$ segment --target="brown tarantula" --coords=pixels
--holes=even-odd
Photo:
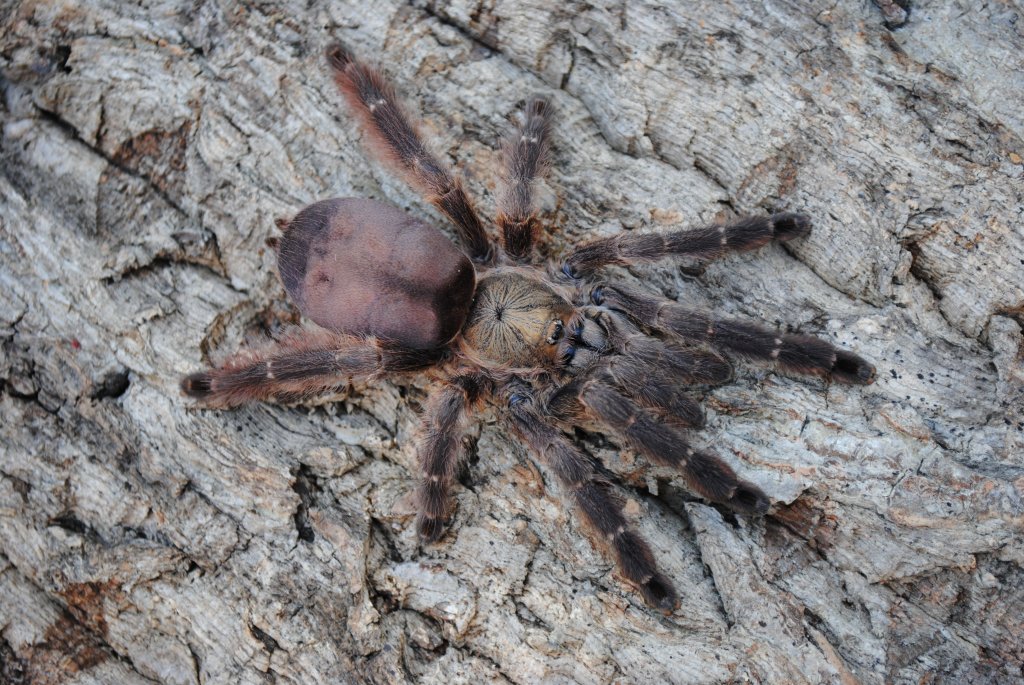
[[[787,334],[688,308],[662,297],[593,278],[601,266],[647,262],[675,255],[708,259],[806,235],[811,229],[808,217],[791,213],[745,218],[727,224],[655,234],[624,233],[572,248],[560,261],[540,266],[533,257],[540,230],[530,188],[547,163],[551,108],[543,98],[530,98],[503,147],[505,184],[497,203],[501,244],[494,244],[456,175],[429,152],[385,79],[337,44],[326,51],[335,80],[378,151],[452,221],[469,255],[456,248],[439,230],[388,205],[368,199],[331,199],[307,207],[290,221],[278,220],[284,237],[273,241],[283,285],[302,313],[321,327],[293,332],[264,352],[237,355],[219,367],[191,375],[182,381],[183,392],[211,406],[228,407],[254,400],[290,401],[347,385],[354,377],[369,378],[439,367],[447,379],[427,403],[419,446],[418,533],[427,542],[440,538],[452,512],[449,491],[456,476],[465,419],[489,397],[501,399],[501,414],[561,482],[598,538],[614,554],[620,573],[653,606],[671,612],[677,602],[673,585],[659,572],[648,544],[631,527],[604,471],[562,432],[584,422],[602,425],[654,463],[678,468],[695,494],[746,515],[766,512],[770,500],[757,486],[740,479],[721,458],[690,446],[682,429],[700,427],[705,420],[700,405],[683,391],[686,386],[719,384],[731,378],[731,365],[721,352],[847,383],[871,383],[875,369],[860,357],[814,337]]]

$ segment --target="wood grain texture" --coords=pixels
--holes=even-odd
[[[1018,2],[914,4],[898,29],[879,3],[693,2],[680,11],[655,2],[330,3],[90,2],[28,0],[0,5],[0,113],[0,681],[41,683],[490,682],[1014,683],[1024,679],[1024,341],[1024,10]],[[323,406],[196,411],[177,393],[179,377],[294,319],[264,244],[278,218],[326,196],[360,196],[386,201],[452,232],[429,204],[367,157],[321,57],[332,38],[385,68],[441,157],[460,169],[480,209],[493,218],[505,118],[525,96],[543,94],[554,106],[551,177],[536,192],[552,230],[545,252],[628,229],[665,230],[751,212],[797,210],[816,218],[809,238],[714,263],[698,274],[669,263],[613,271],[615,277],[691,305],[786,326],[856,349],[878,366],[879,380],[868,388],[833,387],[742,364],[735,382],[709,394],[707,427],[693,442],[716,450],[780,505],[766,519],[732,519],[688,496],[677,477],[604,439],[585,436],[580,444],[614,470],[634,503],[626,507],[681,595],[681,608],[668,618],[645,608],[578,528],[555,479],[535,469],[493,410],[471,431],[473,462],[460,483],[452,532],[437,545],[421,549],[414,532],[414,429],[428,379],[366,387]]]

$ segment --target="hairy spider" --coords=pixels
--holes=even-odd
[[[184,392],[210,406],[228,407],[254,400],[291,401],[349,384],[350,380],[439,368],[446,380],[426,403],[420,440],[417,533],[427,542],[441,538],[452,511],[449,493],[457,470],[465,421],[488,397],[500,400],[500,414],[563,485],[600,543],[612,552],[621,574],[652,606],[671,612],[678,602],[671,582],[659,572],[649,546],[629,524],[605,472],[562,431],[582,423],[602,425],[652,462],[677,468],[695,494],[744,514],[763,514],[771,502],[757,486],[740,478],[721,458],[690,446],[683,431],[704,423],[702,408],[683,388],[719,384],[732,377],[727,355],[777,364],[781,369],[848,383],[872,383],[875,369],[865,360],[815,337],[788,334],[686,307],[662,297],[595,278],[602,266],[632,264],[679,256],[709,259],[807,235],[812,226],[806,216],[790,213],[744,218],[726,224],[662,233],[623,233],[572,248],[560,261],[538,265],[533,249],[541,231],[530,188],[547,164],[551,110],[544,98],[530,98],[503,146],[504,187],[498,199],[499,244],[492,240],[453,171],[429,152],[384,77],[335,44],[325,53],[335,80],[377,151],[452,221],[469,255],[457,248],[436,228],[379,201],[347,198],[317,202],[278,224],[284,236],[268,242],[277,250],[280,280],[301,311],[320,327],[294,330],[265,351],[236,355],[219,367],[193,374],[181,381]]]

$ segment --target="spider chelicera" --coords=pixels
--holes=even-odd
[[[771,501],[756,485],[741,479],[720,457],[689,446],[684,430],[701,427],[705,415],[686,387],[721,384],[733,375],[727,355],[777,364],[781,369],[847,383],[872,383],[875,369],[865,360],[816,337],[795,335],[685,307],[661,296],[599,279],[600,268],[682,256],[706,260],[806,235],[812,228],[806,215],[782,213],[693,229],[653,233],[626,232],[572,248],[558,260],[539,264],[534,248],[542,230],[532,198],[532,183],[546,169],[552,108],[544,98],[529,99],[503,146],[504,184],[498,199],[498,242],[493,241],[455,174],[427,149],[385,78],[337,44],[325,53],[333,75],[350,108],[362,122],[373,148],[427,197],[453,224],[466,251],[460,250],[437,229],[391,206],[370,199],[335,199],[314,203],[289,220],[278,220],[284,237],[267,241],[277,250],[280,279],[302,313],[319,326],[293,330],[265,350],[236,355],[217,367],[184,378],[183,392],[209,406],[228,407],[255,400],[295,401],[367,378],[438,368],[445,381],[426,403],[419,445],[418,533],[428,543],[441,537],[452,512],[450,490],[457,474],[466,419],[488,399],[499,401],[500,414],[561,483],[600,544],[611,550],[622,576],[654,607],[671,612],[678,602],[672,583],[659,571],[649,546],[629,524],[606,473],[563,432],[582,423],[600,425],[652,462],[677,468],[695,494],[743,514],[766,513]]]

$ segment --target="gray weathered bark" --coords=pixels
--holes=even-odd
[[[1021,682],[1024,657],[1024,409],[1021,324],[1024,319],[1024,12],[1018,2],[931,3],[915,8],[901,27],[896,3],[701,2],[674,9],[657,3],[361,2],[316,9],[315,3],[152,2],[142,7],[28,0],[5,3],[0,51],[4,95],[0,222],[0,437],[0,680],[15,682],[586,682]],[[493,408],[473,434],[477,456],[459,488],[455,528],[438,547],[419,549],[412,526],[413,430],[428,381],[378,385],[316,408],[258,406],[233,412],[196,411],[178,395],[178,377],[291,316],[264,243],[273,221],[316,199],[346,194],[386,200],[445,225],[422,199],[367,158],[320,59],[332,36],[386,68],[440,150],[462,169],[484,212],[492,214],[497,141],[517,100],[540,91],[556,105],[554,168],[542,194],[552,227],[548,250],[626,229],[668,226],[778,208],[799,209],[817,218],[810,239],[713,264],[696,277],[670,263],[615,272],[672,297],[828,336],[876,362],[880,379],[870,388],[832,387],[743,365],[734,383],[709,393],[709,428],[698,435],[780,503],[764,520],[734,520],[688,496],[676,479],[605,440],[583,438],[630,490],[633,514],[684,601],[669,618],[645,608],[580,530],[556,483],[534,469]]]

